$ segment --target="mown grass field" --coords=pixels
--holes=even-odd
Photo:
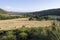
[[[23,26],[28,27],[47,27],[52,25],[52,21],[49,20],[47,21],[42,20],[44,21],[28,21],[28,18],[17,18],[19,19],[15,19],[5,20],[0,20],[0,30],[7,30],[19,28]]]

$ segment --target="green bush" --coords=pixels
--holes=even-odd
[[[3,40],[16,40],[16,36],[12,35],[7,35],[9,36],[4,36],[0,39]]]
[[[22,31],[19,35],[22,40],[26,40],[28,35],[27,33],[23,32]]]

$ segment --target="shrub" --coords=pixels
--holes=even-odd
[[[0,35],[4,33],[4,31],[0,30]]]
[[[9,35],[14,35],[14,32],[12,31],[7,31],[6,34]]]
[[[19,34],[19,35],[22,40],[26,40],[28,35],[27,33],[23,32]]]
[[[3,40],[16,40],[16,36],[12,35],[7,35],[9,36],[4,36],[0,39]]]
[[[35,27],[36,28],[32,27],[32,28],[26,28],[26,27],[23,27],[15,30],[6,31],[6,34],[3,31],[1,31],[2,35],[0,35],[0,38],[1,40],[60,40],[60,27],[57,27],[55,24],[55,23],[52,24],[52,26],[49,27]],[[3,33],[6,35],[3,35]],[[53,27],[55,27],[53,28]],[[7,34],[7,35],[6,34]]]

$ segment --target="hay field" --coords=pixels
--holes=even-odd
[[[28,27],[42,27],[51,26],[51,22],[53,21],[28,21],[28,18],[18,18],[20,19],[16,19],[6,20],[0,20],[0,30],[9,30],[19,28],[23,26]]]

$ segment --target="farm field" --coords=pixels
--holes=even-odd
[[[51,26],[52,25],[52,21],[47,20],[49,21],[28,21],[28,18],[19,18],[17,19],[5,20],[0,20],[0,30],[9,30],[19,28],[23,26],[28,27],[44,27]]]

